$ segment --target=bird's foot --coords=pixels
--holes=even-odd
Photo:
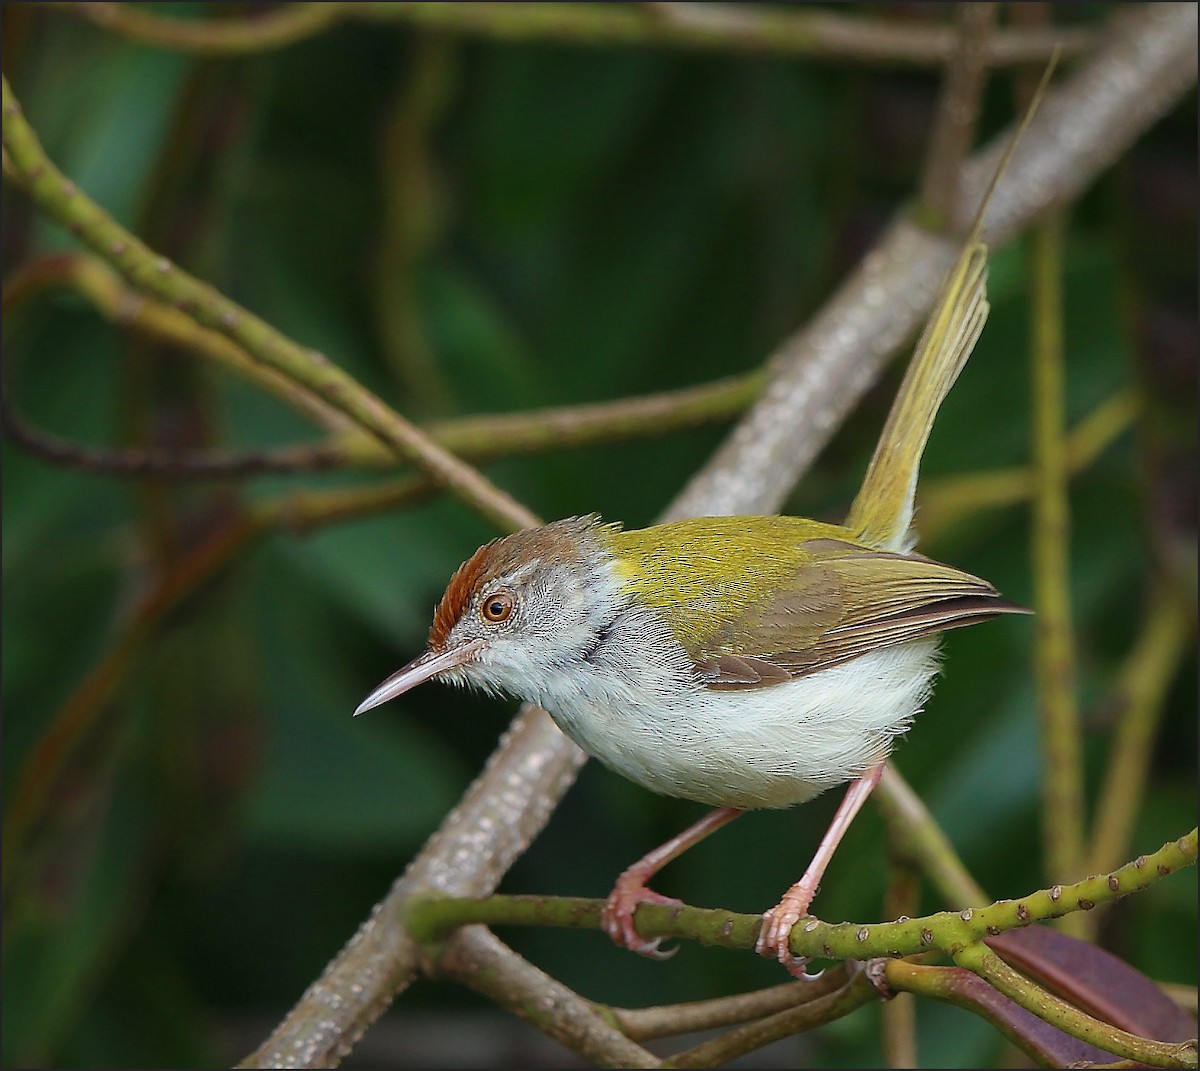
[[[661,904],[671,906],[683,906],[680,900],[665,896],[647,888],[641,875],[628,871],[619,877],[603,908],[601,919],[603,929],[616,944],[650,958],[665,959],[675,954],[677,947],[667,950],[660,949],[662,937],[647,939],[639,935],[634,922],[634,914],[639,905],[645,903]]]
[[[816,889],[810,889],[801,882],[789,889],[778,905],[764,913],[762,927],[756,943],[756,952],[761,955],[775,958],[796,978],[805,978],[808,958],[794,955],[790,947],[790,935],[795,925],[806,915]]]

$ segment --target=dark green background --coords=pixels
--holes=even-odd
[[[236,60],[201,60],[126,43],[60,11],[5,6],[4,69],[53,160],[85,190],[146,240],[301,342],[320,349],[404,412],[423,417],[618,398],[753,369],[822,302],[916,185],[937,91],[937,77],[781,59],[421,38],[406,28],[346,25],[285,50]],[[452,502],[267,541],[171,618],[122,679],[34,861],[5,903],[5,1062],[7,1066],[223,1066],[256,1045],[355,929],[488,756],[515,704],[429,687],[357,721],[348,716],[367,689],[421,648],[431,609],[453,567],[492,532]],[[1069,420],[1073,422],[1129,381],[1149,387],[1149,416],[1072,484],[1072,578],[1090,785],[1103,770],[1113,675],[1138,632],[1152,562],[1150,531],[1194,538],[1195,254],[1195,105],[1188,102],[1144,138],[1070,213],[1065,277]],[[164,495],[125,479],[61,471],[6,443],[4,463],[4,767],[7,792],[48,721],[113,638],[165,545],[184,546],[253,497],[362,479],[321,475],[170,486]],[[82,441],[260,446],[297,441],[313,433],[276,400],[180,353],[123,336],[74,295],[55,291],[5,318],[5,356],[13,393],[41,424]],[[1022,618],[949,635],[939,691],[896,757],[981,883],[998,898],[1042,886],[1031,624]],[[996,252],[989,327],[937,424],[924,471],[931,476],[1019,464],[1028,457],[1027,281],[1022,248]],[[590,763],[544,833],[503,883],[503,890],[603,896],[621,867],[698,815],[697,805],[655,798]],[[546,518],[588,511],[647,524],[721,440],[714,429],[494,465],[488,473]],[[505,932],[517,948],[588,997],[632,1005],[699,998],[782,980],[777,968],[748,956],[689,947],[663,965],[636,959],[590,933]],[[562,1066],[563,1057],[458,988],[422,982],[405,995],[347,1066]],[[837,799],[834,794],[798,811],[750,815],[669,868],[657,887],[698,904],[761,911],[798,875]],[[1157,979],[1195,983],[1196,873],[1189,870],[1106,913],[1104,943]],[[1195,822],[1195,664],[1190,658],[1173,685],[1133,853],[1151,850]],[[1013,600],[1031,599],[1028,509],[980,514],[922,549],[989,578]],[[837,520],[852,494],[896,386],[893,368],[824,453],[786,508]],[[885,872],[880,820],[869,807],[831,868],[817,906],[828,919],[878,919]],[[924,1066],[983,1066],[1013,1058],[990,1028],[964,1013],[922,1002],[919,1046]],[[441,49],[446,93],[415,160],[385,165],[383,147],[419,50]],[[847,1067],[879,1065],[877,1010],[867,1010],[775,1051],[771,1059]],[[5,187],[5,270],[74,242]],[[437,384],[423,395],[393,372],[382,322],[404,306],[435,357]],[[408,207],[428,236],[407,276],[379,268],[388,200]],[[1012,117],[1011,79],[998,75],[989,90],[982,126],[989,135]]]

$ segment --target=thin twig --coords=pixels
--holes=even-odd
[[[256,451],[194,450],[177,451],[154,447],[105,447],[80,444],[40,429],[21,414],[13,405],[10,393],[7,389],[0,399],[0,413],[5,435],[15,443],[43,460],[59,466],[101,475],[154,477],[174,481],[185,479],[240,478],[273,473],[316,471],[344,466],[346,449],[333,444],[303,445]]]
[[[837,964],[814,977],[744,993],[699,1001],[635,1009],[596,1005],[597,1010],[608,1018],[627,1036],[635,1040],[648,1040],[690,1032],[724,1027],[757,1019],[810,1002],[839,990],[850,980],[850,969],[844,964]]]
[[[700,1068],[724,1066],[734,1059],[778,1040],[836,1020],[880,998],[864,970],[855,972],[845,986],[833,993],[790,1009],[784,1010],[732,1029],[723,1034],[674,1055],[663,1062],[662,1067],[679,1068]]]
[[[957,203],[960,170],[973,142],[988,71],[987,46],[994,29],[997,5],[992,2],[960,3],[956,9],[960,43],[949,63],[939,98],[937,113],[920,187],[919,204],[936,220],[950,220]]]
[[[342,5],[316,2],[284,4],[275,9],[245,17],[210,20],[182,19],[147,11],[139,4],[87,0],[83,2],[54,2],[45,5],[67,9],[105,29],[142,43],[202,54],[233,55],[284,47],[319,33],[345,18],[347,13],[339,10]]]
[[[192,317],[129,286],[101,259],[81,253],[62,253],[44,257],[22,266],[3,280],[3,310],[6,315],[48,289],[70,286],[85,298],[109,322],[201,356],[241,376],[288,405],[328,432],[339,434],[351,432],[355,425],[345,414],[274,369],[253,359],[245,349],[220,333],[200,325]],[[376,444],[375,438],[359,431],[360,438]],[[5,378],[12,378],[6,364]]]
[[[521,957],[485,928],[476,926],[461,930],[437,959],[436,971],[483,994],[500,1006],[509,1010],[597,1066],[629,1068],[656,1068],[662,1066],[658,1058],[631,1040],[579,995]]]
[[[1035,490],[1035,479],[1031,466],[1010,468],[928,478],[918,492],[918,507],[922,532],[929,541],[958,521],[984,510],[1014,505],[1031,499]],[[1122,389],[1101,403],[1072,429],[1065,442],[1066,461],[1070,475],[1075,476],[1088,469],[1105,450],[1130,428],[1142,407],[1132,390]]]
[[[910,993],[899,993],[882,1004],[882,1035],[881,1042],[887,1068],[918,1068],[916,1008],[915,998]],[[890,919],[907,918],[919,913],[920,880],[918,871],[904,853],[896,851],[893,845],[889,855],[889,877],[884,896],[884,916]]]
[[[764,376],[758,371],[693,387],[630,398],[506,414],[480,414],[427,425],[423,430],[436,442],[463,459],[480,462],[647,437],[660,438],[677,431],[731,418],[746,408],[760,390]],[[300,444],[259,451],[170,451],[142,448],[115,448],[86,445],[54,435],[35,426],[16,409],[7,391],[1,404],[6,432],[13,441],[52,463],[95,473],[182,479],[203,479],[337,469],[394,469],[400,464],[396,456],[357,432],[332,437],[323,443]],[[425,479],[430,491],[437,490],[434,481]]]
[[[403,463],[395,453],[351,423],[345,415],[278,373],[254,361],[245,350],[175,309],[131,289],[99,259],[81,254],[58,254],[25,265],[5,281],[3,307],[8,314],[52,286],[72,286],[110,321],[182,348],[245,377],[335,434],[327,442],[243,453],[171,453],[83,446],[38,429],[16,411],[11,396],[12,367],[5,365],[5,398],[13,438],[51,461],[94,472],[178,478],[204,478],[318,470],[330,468],[395,468]],[[423,428],[432,439],[459,457],[483,461],[663,434],[729,418],[743,411],[763,388],[765,371],[757,370],[708,383],[629,398],[505,414],[480,414],[436,422]]]
[[[1022,1023],[1023,1016],[1033,1014],[1013,1004],[974,972],[963,967],[932,966],[902,959],[887,961],[885,976],[888,986],[900,996],[911,996],[937,1000],[963,1008],[991,1023],[998,1031],[1040,1066],[1093,1066],[1064,1061],[1064,1057],[1096,1057],[1100,1051],[1073,1038],[1074,1045],[1064,1047],[1063,1041],[1069,1037],[1056,1030],[1051,1033],[1039,1022]]]
[[[403,81],[385,115],[381,133],[379,158],[381,202],[378,232],[371,275],[374,317],[383,353],[412,411],[421,415],[448,410],[451,394],[429,341],[423,318],[418,285],[421,266],[441,232],[444,213],[433,153],[433,132],[451,97],[459,43],[451,36],[433,30],[414,34]]]
[[[545,40],[583,46],[664,47],[803,56],[835,62],[853,62],[876,65],[937,67],[946,62],[957,46],[954,29],[937,23],[910,24],[823,11],[783,11],[741,4],[531,3],[294,3],[255,17],[208,20],[183,19],[145,11],[135,3],[53,3],[133,40],[160,47],[205,54],[240,54],[277,48],[324,31],[336,22],[351,20],[404,23],[513,42]],[[1096,39],[1088,28],[1060,28],[1049,31],[1004,30],[995,34],[988,46],[988,62],[994,66],[1046,60],[1056,47],[1069,56],[1085,51]]]

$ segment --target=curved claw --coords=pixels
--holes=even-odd
[[[639,881],[618,880],[603,909],[601,919],[603,928],[615,944],[649,958],[661,960],[671,958],[678,950],[678,946],[667,949],[660,949],[664,937],[644,938],[638,933],[634,921],[634,914],[640,903],[651,903],[682,906],[682,902],[677,899],[664,896],[649,889]]]
[[[661,961],[672,958],[679,950],[680,945],[676,944],[666,949],[660,947],[662,942],[665,938],[660,936],[649,940],[641,940],[635,944],[629,944],[621,941],[617,943],[645,957]]]
[[[764,913],[762,927],[756,943],[756,952],[761,955],[776,958],[793,977],[800,978],[808,977],[806,969],[809,959],[792,953],[790,947],[790,936],[794,927],[802,918],[807,916],[807,900],[803,903],[789,893],[775,907]]]

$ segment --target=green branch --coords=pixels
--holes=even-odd
[[[796,955],[851,960],[891,960],[936,950],[949,955],[959,967],[970,969],[1008,998],[1064,1032],[1118,1056],[1166,1067],[1196,1067],[1196,1041],[1174,1044],[1144,1039],[1089,1016],[1008,966],[985,945],[986,937],[1109,902],[1147,887],[1180,868],[1196,863],[1197,830],[1110,873],[984,907],[878,924],[828,924],[812,916],[799,922],[789,944]],[[407,904],[403,922],[416,940],[425,945],[430,960],[436,964],[451,933],[468,924],[533,925],[592,929],[600,927],[603,900],[532,896],[495,896],[486,898],[416,897]],[[748,1023],[665,1062],[664,1066],[687,1067],[711,1066],[774,1040],[843,1015],[878,995],[864,973],[839,990]],[[753,949],[761,924],[761,916],[678,905],[642,904],[635,913],[639,932],[646,937],[682,937],[706,944],[746,950]],[[931,986],[926,978],[916,990]]]
[[[378,438],[388,448],[420,468],[445,489],[503,530],[537,525],[538,518],[474,469],[433,442],[321,353],[298,344],[267,323],[147,247],[67,179],[49,160],[5,78],[3,82],[3,145],[20,184],[44,212],[85,243],[132,284],[241,346],[252,358],[302,386]]]
[[[918,954],[936,949],[953,956],[991,935],[1096,907],[1147,887],[1176,870],[1196,863],[1197,830],[1109,873],[982,907],[875,924],[826,923],[811,915],[794,928],[789,947],[798,956],[857,960]],[[603,901],[596,899],[535,896],[495,896],[484,898],[421,897],[411,900],[404,915],[407,929],[419,942],[436,944],[458,927],[473,923],[492,925],[529,925],[589,929],[599,928]],[[679,905],[641,904],[636,913],[637,928],[643,937],[686,938],[704,944],[736,949],[753,949],[761,924],[761,916]]]
[[[1084,867],[1084,801],[1081,727],[1076,697],[1075,642],[1070,609],[1068,468],[1064,410],[1065,373],[1062,314],[1063,219],[1058,213],[1041,222],[1031,236],[1030,263],[1033,308],[1031,354],[1034,493],[1033,504],[1032,559],[1036,640],[1034,654],[1041,726],[1044,872],[1074,878]],[[1075,936],[1085,938],[1091,928],[1083,917],[1075,917],[1064,927]]]

